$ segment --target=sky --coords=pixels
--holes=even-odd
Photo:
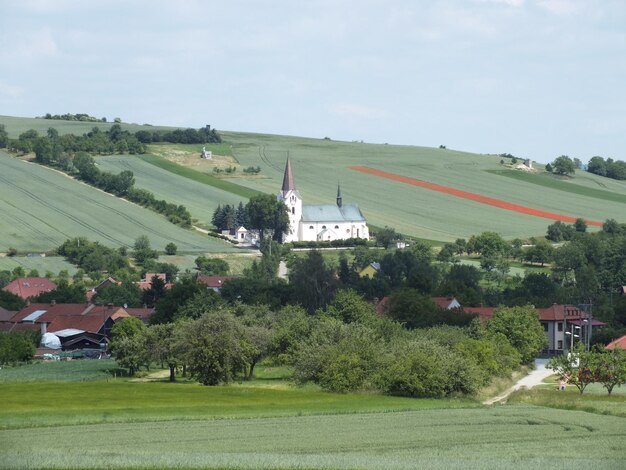
[[[381,143],[429,146],[483,153],[507,153],[541,162],[551,161],[563,154],[586,161],[597,155],[626,161],[626,0],[308,0],[304,1],[82,0],[1,0],[0,5],[0,115],[33,117],[51,114],[83,113],[131,122],[199,128],[208,123],[219,130],[242,131]]]

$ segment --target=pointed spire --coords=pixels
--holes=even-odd
[[[290,160],[289,161],[289,157],[286,162],[285,170],[284,175],[282,187],[282,192],[284,196],[288,191],[295,190],[294,178],[293,177]]]
[[[337,205],[338,207],[342,207],[342,195],[340,186],[338,183],[337,195],[336,202],[337,200]]]

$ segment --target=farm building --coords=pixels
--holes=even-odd
[[[17,278],[4,287],[2,290],[15,294],[24,299],[26,299],[37,296],[40,294],[54,290],[58,287],[55,283],[44,277],[28,277],[26,278]]]
[[[284,202],[289,212],[290,232],[283,237],[283,242],[304,241],[329,241],[356,238],[369,239],[369,232],[366,220],[357,204],[344,204],[340,187],[337,189],[336,204],[321,204],[315,205],[303,204],[303,200],[295,185],[290,160],[287,160],[284,173],[282,188],[278,195],[278,200]]]
[[[238,278],[235,276],[218,276],[198,275],[197,282],[204,284],[208,287],[207,288],[219,293],[225,281],[226,281]]]
[[[618,338],[610,343],[606,346],[606,349],[613,349],[617,348],[626,349],[626,335],[622,336],[622,337]]]

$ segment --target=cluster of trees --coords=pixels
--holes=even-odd
[[[611,158],[607,158],[606,161],[600,156],[594,156],[589,160],[587,170],[592,173],[618,180],[626,180],[626,162],[619,160],[614,160]]]
[[[465,328],[447,326],[409,330],[388,317],[380,317],[371,304],[352,290],[340,290],[330,304],[310,314],[300,307],[290,306],[274,309],[261,305],[229,304],[213,293],[188,292],[185,304],[171,320],[146,327],[134,318],[124,319],[113,327],[111,349],[120,364],[132,373],[153,363],[160,363],[170,368],[170,380],[175,380],[177,369],[206,385],[212,385],[251,378],[256,364],[264,358],[276,364],[288,364],[294,367],[296,380],[301,383],[314,382],[331,391],[342,392],[365,390],[405,396],[438,397],[454,394],[471,394],[497,376],[506,376],[521,363],[530,361],[543,345],[544,335],[532,308],[503,309],[495,314],[493,320],[483,326],[477,321]]]
[[[552,162],[546,165],[545,169],[549,172],[559,175],[563,175],[565,176],[574,174],[576,169],[580,168],[581,164],[580,160],[576,159],[571,159],[568,155],[563,155],[558,157]]]
[[[192,221],[191,214],[185,206],[172,203],[165,200],[157,199],[153,193],[147,190],[134,187],[135,180],[133,172],[126,170],[116,174],[100,170],[96,165],[94,158],[86,152],[79,152],[73,157],[68,158],[67,165],[61,168],[71,174],[76,174],[78,178],[89,184],[150,209],[165,216],[170,222],[186,228],[191,227]],[[37,160],[44,164],[50,164],[50,162],[42,161],[37,156]]]
[[[610,396],[615,386],[620,387],[626,383],[626,351],[620,348],[610,349],[599,348],[592,351],[585,351],[582,345],[578,345],[572,354],[559,356],[552,358],[547,366],[556,372],[560,377],[576,387],[582,395],[588,385],[592,383],[601,383]]]
[[[557,221],[547,227],[546,239],[555,242],[568,241],[572,239],[577,232],[586,232],[587,228],[587,223],[581,218],[577,218],[574,224],[569,225],[559,221]]]
[[[8,146],[9,140],[8,134],[5,128],[5,125],[1,124],[0,125],[0,148],[5,148]]]
[[[36,347],[39,343],[40,337],[39,333],[27,332],[0,332],[0,365],[14,365],[31,361],[36,351]]]
[[[44,116],[41,116],[42,119],[59,120],[73,121],[90,122],[107,122],[107,117],[97,118],[85,113],[78,113],[74,114],[68,113],[62,115],[46,113]]]
[[[145,144],[152,143],[166,142],[170,143],[191,144],[218,143],[222,142],[221,136],[209,124],[204,127],[197,129],[190,128],[182,129],[176,129],[172,131],[155,130],[153,131],[143,130],[137,131],[134,135],[139,141]]]
[[[211,222],[218,231],[229,230],[237,228],[241,226],[247,227],[248,223],[247,212],[245,207],[241,201],[238,206],[226,204],[224,205],[218,205],[213,214]]]

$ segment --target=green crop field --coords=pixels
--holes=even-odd
[[[0,392],[0,468],[116,468],[327,469],[460,469],[559,468],[610,469],[621,468],[626,457],[624,444],[626,418],[520,404],[484,407],[471,400],[449,399],[415,399],[353,394],[338,395],[307,388],[250,384],[210,387],[189,383],[133,382],[126,379],[110,379],[88,382],[38,382],[4,383]]]
[[[459,151],[412,146],[381,145],[307,138],[221,131],[225,143],[215,148],[242,167],[261,167],[261,173],[256,177],[242,177],[240,170],[233,178],[226,175],[216,178],[210,174],[179,165],[163,157],[178,152],[189,153],[192,146],[162,144],[149,147],[155,156],[101,158],[103,167],[118,170],[128,164],[133,169],[139,186],[153,190],[157,196],[190,206],[195,217],[202,223],[206,221],[202,203],[206,199],[207,214],[220,202],[245,200],[258,191],[276,194],[280,188],[286,159],[291,158],[297,187],[306,203],[334,203],[338,183],[342,189],[345,203],[358,203],[371,225],[381,227],[388,225],[405,234],[425,239],[444,242],[490,230],[498,232],[506,238],[541,236],[554,220],[520,213],[351,170],[350,166],[363,166],[460,190],[547,212],[601,222],[610,218],[626,223],[626,183],[596,176],[579,170],[573,178],[557,178],[539,174],[526,174],[501,164],[499,156],[475,154]],[[14,137],[28,128],[35,128],[43,132],[54,124],[62,132],[80,133],[93,127],[91,123],[82,123],[36,119],[0,117],[0,124],[5,124],[10,135]],[[155,169],[139,164],[138,159],[151,164]],[[153,127],[129,126],[130,130]],[[540,174],[543,167],[537,164]],[[195,189],[199,196],[193,197]]]
[[[42,277],[48,271],[56,275],[61,271],[65,270],[71,275],[75,274],[77,270],[76,266],[66,261],[63,257],[55,256],[22,256],[8,257],[4,256],[0,258],[0,271],[7,270],[11,271],[17,267],[22,267],[27,273],[33,269],[37,270]]]
[[[233,250],[227,243],[210,239],[202,234],[173,225],[160,215],[86,185],[48,168],[16,159],[0,152],[0,249],[5,252],[10,246],[20,251],[46,251],[55,248],[68,238],[83,236],[111,247],[131,246],[136,238],[144,234],[148,236],[154,248],[162,250],[167,243],[174,241],[180,252],[212,252]]]
[[[234,155],[242,166],[261,166],[264,179],[240,180],[236,182],[261,191],[276,193],[281,184],[286,157],[291,157],[296,185],[306,203],[334,203],[337,185],[341,184],[344,202],[357,202],[370,223],[379,226],[389,225],[406,234],[434,240],[448,241],[493,229],[508,238],[542,235],[553,220],[512,212],[420,188],[356,172],[347,167],[356,165],[365,166],[462,190],[549,212],[592,220],[603,221],[610,218],[626,222],[626,205],[622,202],[626,194],[626,184],[579,171],[569,182],[556,181],[553,187],[548,184],[542,185],[522,179],[507,178],[492,172],[503,169],[499,156],[474,154],[450,150],[410,146],[377,145],[283,136],[222,132],[223,139],[232,145]],[[591,192],[578,194],[564,189],[563,184],[585,188],[602,190],[603,194],[615,193],[604,199]]]
[[[98,165],[102,170],[117,173],[126,170],[132,171],[135,176],[136,187],[149,190],[165,200],[181,204],[188,208],[193,218],[198,220],[202,225],[211,225],[211,219],[214,211],[218,205],[228,204],[237,206],[241,202],[246,203],[248,199],[203,183],[176,175],[135,156],[112,156],[110,157],[99,157],[97,161]]]

